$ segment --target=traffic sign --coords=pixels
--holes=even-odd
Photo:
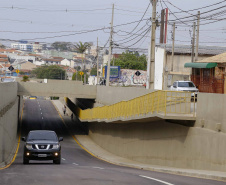
[[[18,74],[20,72],[17,68],[16,73]]]
[[[84,73],[82,72],[80,72],[81,77]]]
[[[14,69],[12,65],[8,68],[10,71],[13,71]]]
[[[142,74],[138,71],[136,71],[135,75],[138,76],[140,76]]]

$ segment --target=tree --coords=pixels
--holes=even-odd
[[[97,68],[95,67],[96,68],[92,68],[90,74],[92,76],[97,76]]]
[[[20,71],[19,74],[21,75],[25,75],[25,72],[24,71]]]
[[[24,77],[23,75],[23,80],[21,81],[25,82],[29,81],[29,77],[25,75]]]
[[[73,46],[72,43],[68,42],[55,42],[51,45],[54,49],[58,50],[63,51],[71,51]]]
[[[116,59],[114,59],[114,64],[115,66],[119,66],[123,69],[131,69],[142,70],[146,70],[147,68],[147,60],[145,55],[144,54],[140,56],[138,52],[130,52],[126,51],[128,52],[123,52],[122,55],[118,56],[120,57]],[[111,61],[111,64],[113,64],[113,61]]]
[[[78,71],[78,72],[73,74],[72,79],[72,80],[76,80],[76,75],[77,77],[77,81],[83,81],[84,84],[84,73],[81,77],[80,72],[81,72],[83,71]],[[86,81],[88,81],[88,76],[86,76]],[[77,75],[77,73],[78,73],[78,74]]]
[[[79,53],[84,54],[84,53],[90,46],[90,44],[86,42],[83,44],[81,41],[75,45],[75,50]],[[84,79],[85,79],[84,83],[86,84],[86,78],[85,65],[83,64]],[[82,64],[84,61],[84,56],[82,59]]]
[[[50,66],[44,65],[46,66],[42,66],[37,68],[32,71],[32,75],[33,73],[37,78],[42,79],[46,78],[49,79],[65,79],[66,71],[64,70],[60,67],[56,65],[52,65]]]
[[[5,49],[7,47],[5,45],[1,44],[0,43],[0,48]]]

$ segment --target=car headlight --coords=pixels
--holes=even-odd
[[[55,145],[54,144],[52,149],[58,149],[60,145],[58,144]]]
[[[30,150],[32,149],[32,145],[30,144],[26,144],[26,148]]]

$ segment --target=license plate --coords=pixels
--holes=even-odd
[[[38,157],[47,157],[47,154],[38,154]]]

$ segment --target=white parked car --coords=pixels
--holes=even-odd
[[[195,92],[191,94],[192,97],[197,96],[197,94],[199,91],[196,87],[192,81],[176,81],[172,84],[174,85],[170,87],[170,90],[175,91],[180,91]]]
[[[3,78],[2,77],[1,82],[15,82],[15,79],[13,78]]]

